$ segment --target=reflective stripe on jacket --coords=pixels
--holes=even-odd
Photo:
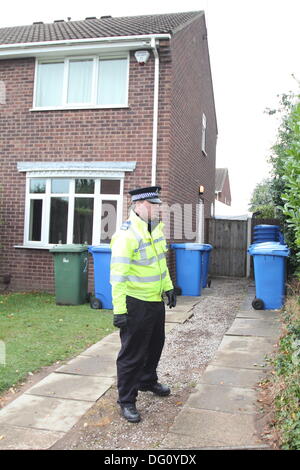
[[[112,287],[112,294],[114,313],[119,314],[126,313],[126,295],[134,297],[141,300],[150,301],[161,301],[163,292],[173,289],[173,285],[171,280],[166,262],[167,245],[163,232],[164,224],[161,222],[156,225],[149,234],[147,223],[131,211],[129,219],[113,236],[110,246],[112,251],[111,263],[110,280]]]

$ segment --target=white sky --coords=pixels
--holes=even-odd
[[[297,83],[292,77],[293,73],[300,81],[300,62],[299,57],[300,35],[299,21],[300,15],[300,0],[153,0],[147,3],[135,0],[111,0],[105,3],[98,0],[87,0],[83,3],[72,0],[55,0],[44,2],[34,0],[18,1],[11,0],[2,5],[0,13],[0,27],[31,24],[35,21],[52,22],[58,19],[66,19],[79,20],[89,16],[99,17],[104,15],[125,16],[205,10],[206,19],[219,133],[217,148],[217,167],[228,167],[231,182],[232,204],[239,211],[245,211],[255,185],[268,175],[269,168],[267,161],[270,147],[275,143],[278,126],[278,120],[264,113],[265,108],[278,106],[278,95],[292,90],[299,92]]]

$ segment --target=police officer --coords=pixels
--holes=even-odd
[[[114,325],[120,329],[121,348],[117,358],[117,381],[119,398],[118,402],[121,408],[122,415],[130,422],[139,422],[141,418],[136,408],[136,399],[139,391],[150,391],[159,396],[166,396],[170,394],[170,387],[159,383],[156,371],[163,347],[165,338],[165,306],[162,299],[163,293],[167,295],[169,308],[176,307],[176,298],[166,262],[167,245],[163,232],[163,224],[159,220],[158,215],[160,200],[159,192],[161,188],[157,186],[135,189],[129,192],[132,198],[133,206],[129,218],[113,236],[111,243],[112,256],[111,261],[111,277],[112,293],[114,312]]]

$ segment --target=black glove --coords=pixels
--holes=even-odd
[[[165,292],[165,293],[168,299],[167,305],[171,308],[176,306],[176,295],[174,289],[170,290]]]
[[[115,327],[122,328],[127,326],[128,320],[128,314],[126,313],[122,314],[114,314],[113,320],[113,324]]]

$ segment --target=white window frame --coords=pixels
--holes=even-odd
[[[207,120],[206,116],[203,112],[202,117],[202,132],[201,147],[202,153],[206,156],[207,156],[206,145],[206,138]]]
[[[94,177],[90,175],[71,176],[68,174],[52,175],[38,175],[26,174],[26,193],[23,247],[32,248],[44,248],[49,249],[56,245],[49,243],[50,213],[51,197],[66,197],[66,193],[51,193],[51,180],[60,178],[65,179],[70,179],[70,184],[68,196],[69,202],[68,207],[67,244],[73,244],[74,207],[75,198],[85,198],[94,197],[93,226],[92,245],[99,245],[101,242],[101,224],[102,200],[117,201],[117,214],[116,227],[121,226],[123,215],[123,203],[124,177],[120,176],[102,177]],[[30,225],[30,204],[33,199],[43,199],[42,216],[41,241],[35,241],[29,240]],[[95,183],[94,194],[75,193],[75,180],[80,178],[89,179],[94,179]],[[101,194],[100,191],[101,180],[110,180],[120,180],[120,194]],[[46,188],[45,193],[30,193],[30,179],[46,179]]]
[[[117,108],[128,108],[128,102],[129,74],[130,55],[129,51],[121,53],[119,52],[97,55],[86,55],[51,58],[36,58],[35,65],[34,90],[33,97],[33,104],[30,111],[40,111],[72,109]],[[105,105],[97,104],[98,78],[99,61],[104,60],[108,60],[111,59],[127,59],[127,70],[125,87],[126,91],[125,102],[121,104],[109,104]],[[38,66],[42,63],[53,63],[62,62],[64,63],[64,73],[62,99],[62,105],[58,106],[36,106],[38,75]],[[71,104],[67,103],[68,89],[69,65],[70,61],[75,60],[90,60],[92,59],[94,63],[93,69],[91,103],[77,103]]]

